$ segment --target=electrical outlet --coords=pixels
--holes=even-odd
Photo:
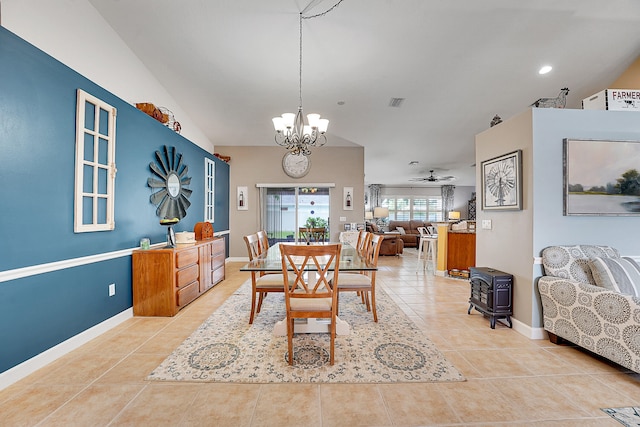
[[[492,221],[490,220],[482,220],[482,229],[492,230]]]
[[[115,295],[116,292],[115,283],[109,284],[109,288],[108,286],[109,291],[109,295],[110,297]]]

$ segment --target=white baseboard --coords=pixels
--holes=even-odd
[[[78,334],[55,346],[0,374],[0,391],[5,388],[26,377],[41,368],[56,360],[90,341],[127,320],[133,317],[133,308],[130,308]]]
[[[532,340],[548,339],[548,335],[544,328],[539,327],[535,328],[525,324],[515,318],[511,317],[512,324],[512,328],[517,332]]]

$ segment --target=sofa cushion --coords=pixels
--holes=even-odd
[[[429,222],[425,222],[421,220],[412,220],[410,221],[409,222],[409,227],[407,230],[408,233],[417,234],[419,234],[418,227],[427,226],[431,224]]]
[[[406,232],[404,228],[405,227],[398,226],[397,225],[396,230],[402,235],[406,234]]]
[[[619,293],[640,297],[640,267],[632,258],[614,258],[598,257],[589,261],[589,265],[596,285],[600,286]]]
[[[389,231],[398,231],[398,227],[400,227],[404,228],[406,233],[411,234],[410,223],[409,221],[405,221],[391,220],[388,225],[389,229]]]
[[[542,259],[545,275],[575,280],[583,283],[595,285],[588,260],[599,257],[608,258],[620,258],[619,252],[615,248],[608,246],[583,245],[552,246],[545,248],[542,252]]]

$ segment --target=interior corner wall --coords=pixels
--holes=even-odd
[[[282,159],[286,151],[283,147],[273,146],[217,146],[216,149],[220,154],[231,157],[230,164],[231,211],[230,218],[230,227],[233,231],[230,236],[230,257],[247,258],[247,250],[242,236],[254,233],[259,229],[260,218],[257,183],[290,184],[292,186],[305,186],[306,184],[335,183],[335,188],[330,190],[330,239],[336,242],[345,223],[364,223],[364,147],[332,147],[330,139],[324,147],[313,149],[311,156],[311,169],[307,175],[299,179],[292,179],[284,173],[282,167]],[[237,186],[248,186],[248,210],[240,211],[234,206]],[[343,210],[342,197],[344,187],[353,187],[353,210]],[[340,221],[340,217],[344,217],[346,221]]]
[[[523,210],[498,212],[481,210],[481,189],[478,194],[478,221],[476,251],[477,265],[490,266],[514,275],[514,318],[533,328],[542,328],[542,311],[536,286],[538,278],[543,274],[541,265],[537,262],[544,248],[553,245],[585,244],[608,245],[615,247],[625,256],[637,257],[640,253],[636,240],[629,237],[629,231],[638,229],[640,218],[636,216],[563,216],[564,193],[563,142],[565,138],[640,141],[640,112],[630,111],[618,111],[532,108],[476,136],[476,162],[480,166],[482,161],[519,149],[523,149]],[[483,218],[492,220],[492,230],[484,230],[481,226]],[[480,167],[475,178],[481,187]]]
[[[533,258],[532,253],[533,207],[534,199],[532,190],[533,186],[533,138],[531,109],[514,117],[477,135],[475,140],[476,148],[476,179],[478,190],[477,199],[476,266],[490,267],[514,275],[513,294],[513,317],[524,324],[532,326],[532,299],[533,289],[532,270]],[[522,150],[522,201],[523,209],[510,211],[482,210],[481,167],[482,162],[517,150]],[[481,225],[483,220],[491,220],[491,229],[483,229]]]

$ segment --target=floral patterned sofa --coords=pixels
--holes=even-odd
[[[545,275],[539,279],[537,286],[540,293],[543,311],[544,329],[549,333],[550,341],[554,343],[560,343],[565,340],[586,349],[633,371],[640,373],[640,284],[640,268],[632,259],[621,257],[618,251],[610,246],[576,245],[572,246],[552,246],[542,250],[542,259]]]

